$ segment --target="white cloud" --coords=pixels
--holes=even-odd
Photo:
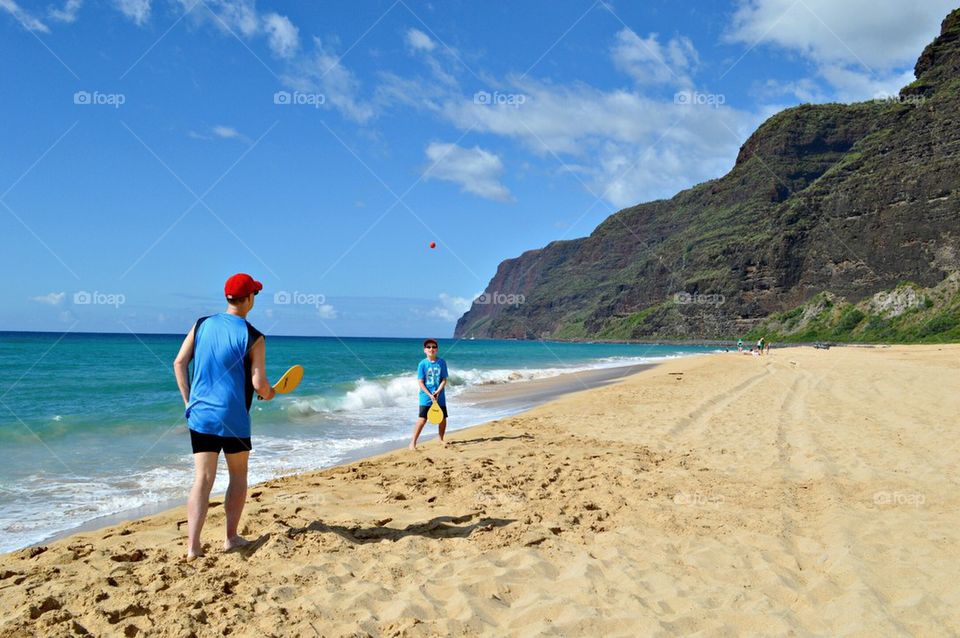
[[[255,0],[203,0],[190,14],[192,19],[199,22],[206,21],[225,33],[232,33],[250,38],[258,33],[261,25],[260,18],[256,10]],[[183,10],[188,11],[196,4],[196,0],[178,0]]]
[[[440,293],[438,297],[441,305],[432,308],[427,314],[430,316],[435,317],[444,321],[452,322],[457,320],[466,312],[470,309],[473,299],[469,299],[455,296],[444,293]]]
[[[295,67],[294,71],[285,75],[283,80],[295,89],[306,92],[316,92],[324,95],[326,104],[334,107],[346,117],[359,123],[364,123],[374,117],[375,112],[371,104],[361,100],[359,96],[360,83],[352,72],[342,64],[339,58],[324,46],[320,38],[314,38],[314,48],[312,56],[301,60]]]
[[[40,303],[55,306],[61,305],[65,298],[65,292],[51,292],[46,295],[31,297],[31,300]]]
[[[338,315],[336,310],[333,305],[329,304],[323,304],[318,307],[318,312],[319,316],[323,319],[336,319]]]
[[[45,33],[50,33],[49,29],[44,23],[22,8],[18,4],[15,0],[0,0],[0,10],[7,12],[13,17],[26,29],[32,31],[37,31]]]
[[[226,139],[229,139],[241,137],[240,133],[235,129],[231,127],[221,125],[217,125],[212,128],[212,132],[215,136]]]
[[[295,90],[323,95],[325,107],[333,107],[347,118],[359,123],[365,123],[375,116],[373,104],[360,99],[360,83],[354,73],[343,64],[337,55],[318,38],[313,38],[313,50],[302,54],[298,28],[288,17],[274,13],[259,14],[254,0],[204,0],[190,18],[196,24],[212,24],[220,31],[248,39],[265,36],[271,53],[290,62],[281,77],[284,84]],[[185,12],[193,6],[195,0],[177,0]]]
[[[723,175],[732,167],[737,146],[736,137],[728,132],[730,142],[728,150],[709,154],[700,154],[692,148],[673,142],[640,149],[628,144],[608,142],[598,151],[599,167],[592,177],[592,191],[618,208],[634,205],[640,202],[669,197],[697,182]]]
[[[510,191],[499,180],[503,170],[502,160],[495,154],[478,147],[467,149],[454,144],[434,142],[427,147],[426,154],[432,164],[426,173],[426,177],[450,181],[460,184],[466,191],[485,198],[497,201],[511,201]]]
[[[783,81],[768,79],[755,85],[751,93],[760,99],[767,100],[786,95],[791,95],[800,102],[813,103],[830,101],[824,87],[820,83],[811,78],[800,78],[796,80]]]
[[[834,88],[834,99],[845,102],[850,102],[873,98],[897,95],[902,87],[913,81],[914,77],[912,69],[884,74],[879,76],[858,72],[850,68],[839,65],[825,65],[819,69],[818,74]]]
[[[146,23],[150,16],[151,10],[151,0],[115,0],[116,7],[128,18],[140,27]]]
[[[554,83],[527,77],[508,76],[504,81],[490,80],[489,94],[495,85],[500,96],[512,98],[512,103],[478,99],[470,86],[466,95],[458,83],[445,81],[449,74],[433,73],[433,78],[386,76],[377,93],[381,106],[404,106],[431,112],[463,131],[479,132],[518,142],[555,168],[555,173],[574,177],[593,195],[617,207],[674,195],[677,191],[723,174],[732,167],[742,142],[771,112],[762,107],[752,112],[734,108],[725,103],[678,104],[673,97],[650,97],[644,91],[649,82],[630,89],[603,90],[581,82]],[[678,36],[673,44],[660,45],[661,53],[680,71],[696,68],[695,51]],[[622,45],[636,44],[632,32],[621,31],[612,38],[611,59],[612,64],[639,64],[640,57],[628,55]],[[507,192],[491,168],[501,164],[486,161],[487,190],[503,198]],[[442,162],[443,178],[463,184],[467,178],[455,163]],[[433,145],[434,158],[443,151],[442,145]],[[726,96],[709,95],[723,102]],[[500,159],[488,149],[491,158]]]
[[[49,15],[51,18],[60,22],[69,23],[75,22],[77,18],[77,14],[83,3],[83,0],[66,0],[62,9],[50,8]]]
[[[241,133],[236,129],[232,127],[224,125],[216,125],[209,128],[208,132],[201,133],[193,130],[188,131],[187,136],[193,139],[208,141],[213,140],[216,138],[223,139],[236,139],[249,143],[250,139]]]
[[[727,35],[727,40],[748,44],[772,44],[797,52],[817,62],[867,66],[872,68],[887,69],[904,64],[912,65],[922,49],[939,33],[940,22],[956,5],[956,0],[925,0],[921,2],[904,2],[900,0],[804,0],[741,0]]]
[[[761,119],[759,115],[723,105],[676,104],[673,100],[654,99],[639,92],[622,90],[606,91],[578,83],[561,86],[526,79],[512,84],[512,90],[528,98],[517,108],[476,104],[472,99],[460,97],[445,100],[439,108],[440,114],[460,128],[489,133],[517,140],[567,173],[579,175],[591,193],[617,206],[624,206],[655,198],[671,196],[681,189],[725,173],[733,164],[740,145]]]
[[[406,33],[405,38],[408,45],[414,50],[433,51],[436,47],[436,45],[430,37],[425,33],[415,28],[410,28]]]
[[[195,25],[212,25],[223,34],[231,34],[246,40],[265,37],[270,50],[275,56],[288,61],[287,71],[282,74],[283,82],[290,88],[306,92],[323,94],[325,106],[334,108],[347,118],[359,123],[365,123],[375,116],[374,104],[360,98],[360,83],[354,73],[343,64],[336,53],[324,45],[319,38],[313,38],[313,49],[308,53],[301,54],[301,44],[299,40],[299,28],[287,17],[274,12],[262,14],[257,11],[255,0],[205,0],[197,4],[195,0],[173,0],[183,12],[189,13],[188,19]],[[140,25],[149,18],[151,0],[114,0],[122,11]],[[199,134],[191,133],[191,137],[202,138]],[[9,3],[15,0],[0,0],[0,3]]]
[[[645,106],[652,106],[652,101],[628,91],[605,92],[579,82],[557,86],[528,79],[510,85],[510,90],[527,98],[521,107],[479,104],[474,100],[459,96],[446,100],[442,107],[443,116],[465,130],[472,125],[478,130],[523,140],[536,152],[546,155],[552,153],[578,153],[583,150],[582,142],[589,136],[611,137],[624,140],[639,141],[642,137],[641,132],[649,128],[661,129],[666,122],[655,113],[646,118],[635,118]]]
[[[196,4],[195,0],[178,0],[183,11],[190,11],[190,19],[195,23],[208,23],[224,33],[248,39],[266,35],[269,48],[274,55],[281,58],[292,58],[300,47],[299,38],[299,30],[288,17],[273,12],[262,14],[257,11],[255,0],[203,0],[195,10],[191,10]]]
[[[269,45],[274,55],[283,58],[293,57],[299,47],[299,30],[287,17],[274,13],[270,13],[263,18],[263,24],[268,36]]]
[[[913,79],[912,68],[920,52],[938,34],[941,20],[956,5],[955,0],[928,0],[918,3],[907,3],[900,0],[801,0],[741,0],[724,39],[749,46],[773,45],[802,56],[814,65],[816,78],[834,91],[830,99],[841,101],[869,100],[879,94],[894,94]],[[823,98],[823,93],[812,89],[801,80],[793,83],[794,94],[802,100],[808,97]]]
[[[690,84],[688,73],[694,70],[700,59],[691,40],[682,36],[672,38],[664,45],[660,45],[657,33],[652,33],[646,38],[642,38],[629,28],[625,28],[617,33],[615,43],[611,50],[612,57],[616,67],[629,75],[639,84],[664,83],[685,86]]]
[[[204,0],[198,3],[193,0],[171,0],[194,25],[212,25],[221,32],[246,39],[265,37],[270,50],[275,56],[289,61],[288,71],[283,74],[283,81],[292,89],[323,94],[325,105],[334,108],[347,118],[359,123],[365,123],[375,116],[374,103],[360,98],[360,83],[355,74],[343,64],[336,53],[327,47],[317,38],[313,39],[314,49],[308,54],[300,55],[299,29],[289,18],[274,12],[261,14],[257,11],[256,0]],[[138,25],[144,25],[150,18],[152,0],[112,0],[117,9]],[[21,8],[15,0],[0,0],[0,9],[12,15],[26,28],[37,31],[50,32],[45,24]],[[84,0],[63,0],[63,8],[50,11],[51,16],[60,21],[73,22]],[[429,51],[434,45],[424,33],[418,32],[419,36],[413,36],[412,45]],[[205,135],[190,131],[190,137],[205,139]]]

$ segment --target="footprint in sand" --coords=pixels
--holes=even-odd
[[[145,559],[147,556],[146,552],[140,549],[135,549],[134,551],[120,554],[116,554],[110,557],[110,559],[116,562],[139,562]]]

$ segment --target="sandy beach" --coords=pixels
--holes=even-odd
[[[183,508],[0,556],[0,636],[192,636],[689,635],[954,635],[960,632],[960,501],[957,464],[960,423],[960,346],[781,349],[764,358],[727,353],[673,360],[600,388],[569,394],[517,416],[451,434],[448,447],[427,440],[415,454],[403,450],[319,472],[271,481],[251,488],[241,532],[259,541],[243,552],[221,552],[222,507],[212,506],[204,534],[209,556],[193,563],[183,563],[186,517]]]

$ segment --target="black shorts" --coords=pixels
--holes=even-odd
[[[190,434],[193,453],[209,452],[218,453],[222,451],[226,454],[233,454],[252,450],[251,438],[228,437],[224,437],[195,431],[190,428]]]
[[[429,405],[425,406],[421,405],[419,408],[419,418],[427,418],[428,412],[432,406]],[[444,418],[447,418],[448,414],[446,405],[440,405],[442,410]]]

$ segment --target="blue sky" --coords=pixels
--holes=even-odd
[[[587,236],[611,211],[664,196],[729,171],[741,143],[768,115],[801,102],[859,101],[890,95],[912,79],[912,64],[955,2],[788,0],[603,2],[573,1],[504,3],[383,1],[321,3],[239,0],[0,0],[0,219],[0,265],[7,281],[0,330],[184,332],[197,316],[221,309],[223,280],[235,271],[251,272],[266,285],[251,320],[268,333],[355,336],[445,336],[504,259],[556,240]]]

